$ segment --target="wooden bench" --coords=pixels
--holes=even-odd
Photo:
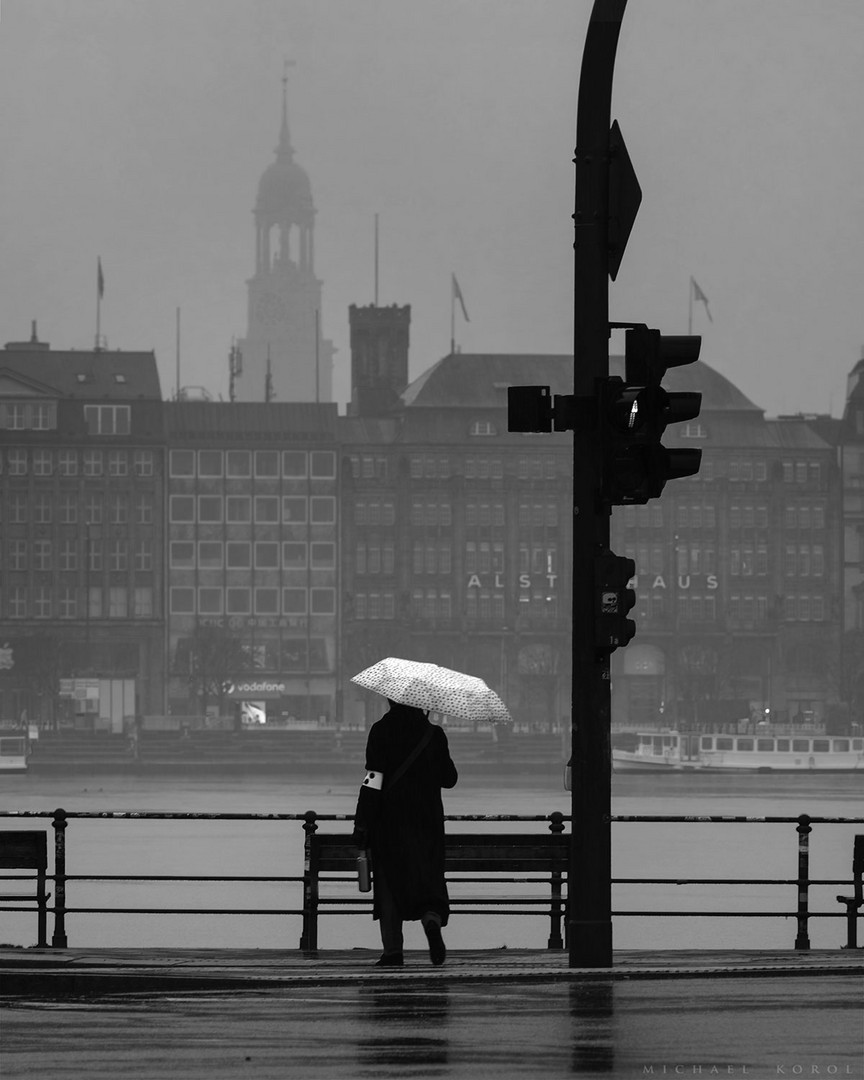
[[[50,895],[46,891],[47,859],[47,833],[43,831],[0,830],[0,870],[35,870],[35,892],[0,893],[0,902],[8,904],[19,902],[36,901],[38,932],[37,948],[47,948],[47,905]],[[11,908],[11,910],[34,910],[28,908]],[[10,879],[0,877],[0,882]]]
[[[499,912],[509,914],[548,914],[551,925],[547,948],[563,949],[562,927],[565,905],[562,887],[567,877],[571,838],[563,833],[547,834],[454,833],[446,836],[445,874],[452,894],[454,885],[466,883],[520,882],[549,883],[549,895],[524,898],[490,896],[478,898],[451,895],[451,908],[454,913],[465,914],[484,905],[517,906],[519,911]],[[337,912],[341,914],[371,913],[372,895],[357,892],[354,898],[321,896],[321,885],[329,881],[353,881],[356,890],[356,848],[348,834],[320,833],[306,827],[303,897],[303,924],[299,949],[314,953],[318,947],[318,918],[321,905],[364,904],[362,908]],[[339,874],[339,877],[322,878],[321,874]],[[453,878],[453,874],[482,876]],[[460,910],[460,905],[470,905],[468,912]],[[541,912],[535,910],[540,905],[544,906]]]
[[[858,912],[864,905],[864,835],[859,834],[854,837],[852,869],[853,881],[853,897],[837,896],[837,901],[846,905],[847,923],[847,944],[844,948],[857,949],[857,928]]]

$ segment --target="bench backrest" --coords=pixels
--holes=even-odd
[[[447,836],[445,870],[449,872],[511,872],[566,873],[569,859],[570,837],[563,834],[470,834],[460,833]],[[311,837],[311,871],[316,872],[346,872],[355,870],[357,850],[350,837],[344,834],[313,833]]]
[[[0,869],[33,869],[39,871],[47,871],[47,833],[43,831],[6,830],[0,832]]]

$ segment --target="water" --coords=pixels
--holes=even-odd
[[[71,820],[67,832],[67,874],[192,874],[301,875],[303,830],[299,822]],[[0,810],[116,810],[301,814],[310,808],[325,814],[352,814],[358,785],[337,778],[296,781],[270,778],[139,778],[123,776],[53,777],[30,775],[0,777]],[[853,774],[790,776],[620,774],[613,779],[613,814],[624,815],[864,816],[864,778]],[[794,824],[622,823],[613,824],[613,873],[614,877],[795,878],[797,871],[797,835]],[[300,916],[81,914],[66,917],[69,947],[297,948],[300,935]],[[68,906],[299,908],[301,897],[299,884],[71,882],[66,890]],[[615,948],[793,948],[796,919],[693,917],[615,917]],[[613,890],[614,910],[795,911],[796,886],[617,886]],[[466,778],[444,798],[447,814],[549,814],[556,809],[569,814],[569,794],[549,784]],[[454,915],[446,936],[451,948],[543,948],[548,935],[548,921],[541,917]],[[810,874],[814,878],[849,878],[854,833],[864,832],[864,824],[813,825]],[[326,916],[318,922],[321,948],[378,947],[377,927],[368,916]],[[0,943],[29,945],[35,941],[35,914],[0,911]],[[812,919],[810,932],[813,948],[838,948],[845,940],[844,920]],[[815,886],[811,888],[810,911],[842,912],[834,897],[849,887]],[[421,948],[424,942],[417,923],[406,927],[406,948]],[[1,821],[0,827],[42,827],[42,820]],[[480,829],[476,823],[450,823],[450,831]],[[359,894],[348,885],[342,887],[349,900]],[[526,896],[526,886],[508,886]]]

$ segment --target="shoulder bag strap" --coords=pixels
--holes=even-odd
[[[434,732],[434,727],[430,725],[428,730],[421,739],[412,751],[401,763],[391,776],[387,785],[388,789],[392,787],[404,774],[422,752],[432,739]]]

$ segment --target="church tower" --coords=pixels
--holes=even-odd
[[[289,133],[287,105],[287,76],[283,76],[281,129],[275,158],[260,178],[254,211],[255,233],[255,273],[247,282],[248,294],[247,331],[232,359],[234,399],[239,401],[332,402],[333,344],[321,335],[321,283],[314,272],[314,225],[315,209],[308,175],[296,161]]]

